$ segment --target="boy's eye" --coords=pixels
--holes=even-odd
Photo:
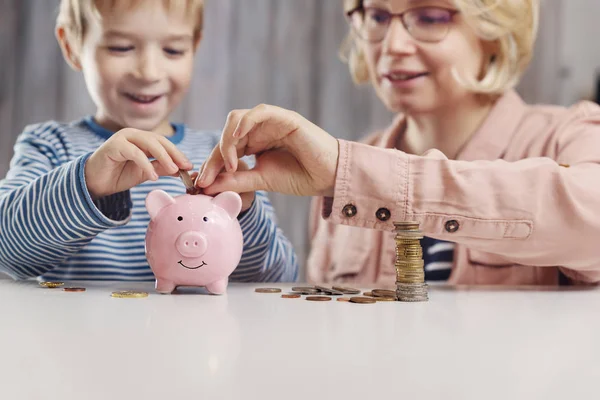
[[[109,46],[108,49],[112,52],[125,52],[129,51],[133,49],[133,46]]]
[[[185,51],[173,49],[171,48],[165,48],[164,51],[169,55],[179,56],[184,54],[185,52]]]

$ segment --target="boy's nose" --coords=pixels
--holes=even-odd
[[[152,82],[161,79],[160,64],[160,60],[155,56],[151,54],[143,54],[138,61],[138,64],[135,70],[135,74],[136,78],[142,80]]]

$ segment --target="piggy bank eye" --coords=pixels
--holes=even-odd
[[[203,221],[206,222],[208,222],[208,218],[207,217],[203,217]]]
[[[177,219],[179,220],[177,221],[182,221],[183,219],[182,215],[181,217],[180,215]]]

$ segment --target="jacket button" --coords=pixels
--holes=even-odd
[[[355,206],[351,204],[348,204],[343,207],[342,212],[345,217],[349,217],[349,218],[353,217],[357,214],[357,210]]]
[[[376,213],[376,216],[379,220],[384,222],[390,219],[391,215],[391,212],[386,208],[379,208]]]
[[[459,225],[458,221],[454,220],[450,220],[445,223],[445,230],[450,233],[452,233],[456,232],[459,228],[460,225]]]

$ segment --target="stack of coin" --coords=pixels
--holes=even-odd
[[[396,260],[395,264],[397,276],[396,283],[396,295],[398,300],[411,302],[424,301],[428,301],[428,288],[425,282],[424,269],[423,253],[420,241],[423,237],[422,233],[417,222],[399,222],[395,224]]]

